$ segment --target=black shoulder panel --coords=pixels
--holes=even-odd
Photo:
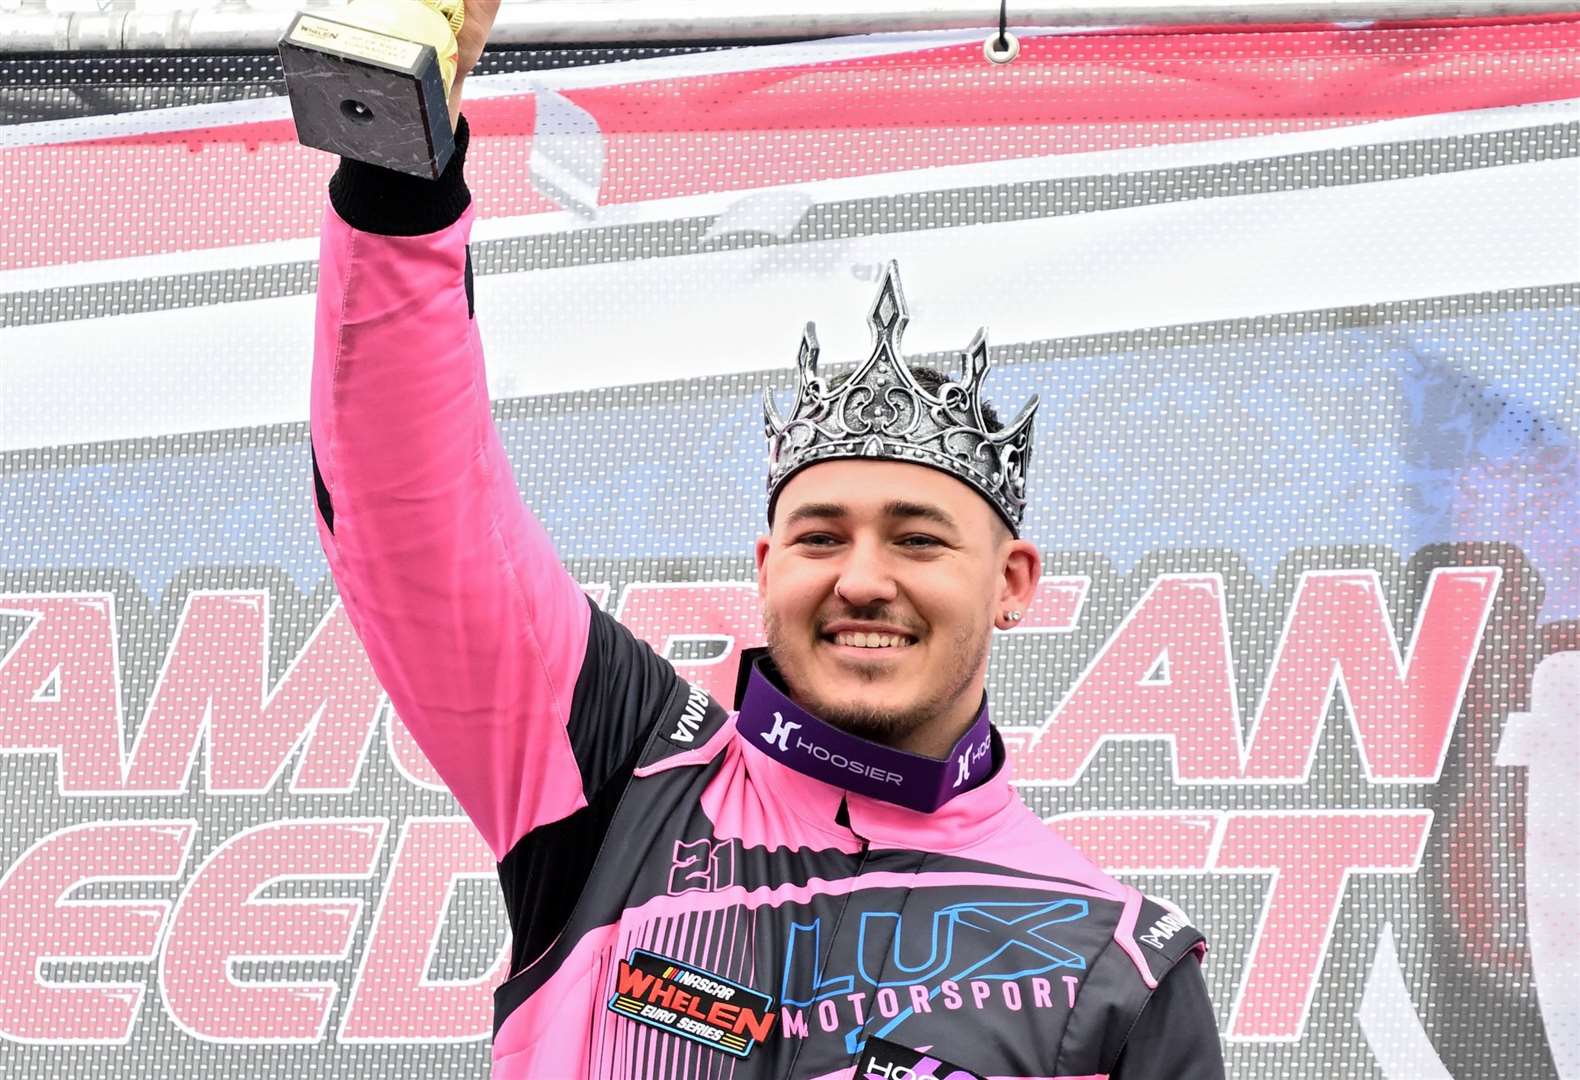
[[[678,694],[658,727],[650,726],[646,745],[634,747],[615,771],[616,782],[605,783],[583,809],[566,818],[528,833],[498,866],[513,931],[511,977],[494,994],[496,1032],[507,1016],[540,989],[574,947],[577,933],[618,918],[623,907],[674,889],[670,860],[651,858],[653,850],[670,851],[686,816],[673,813],[678,804],[693,805],[709,778],[717,773],[720,755],[696,762],[698,769],[679,769],[638,780],[633,775],[637,766],[685,752],[663,737],[696,698],[696,693]],[[776,853],[784,861],[777,878],[799,886],[815,875],[836,876],[837,871],[803,851]],[[729,717],[703,693],[710,707],[704,722],[715,732]],[[647,793],[621,809],[628,795],[640,790]],[[611,876],[621,884],[616,890],[607,887]],[[693,744],[703,746],[708,736],[703,734]]]
[[[1225,1066],[1216,1017],[1199,962],[1187,953],[1159,984],[1128,1033],[1123,1050],[1110,1073],[1114,1080],[1225,1080]]]
[[[563,931],[585,887],[612,820],[647,743],[668,745],[654,735],[661,718],[670,727],[688,706],[685,686],[668,663],[589,600],[592,608],[586,654],[575,688],[568,727],[571,746],[582,780],[587,806],[562,819],[532,830],[518,841],[497,866],[513,934],[511,968],[512,974],[543,952]]]
[[[512,932],[510,972],[513,976],[550,946],[566,927],[586,885],[626,785],[608,783],[583,808],[559,820],[532,830],[516,843],[497,867]],[[635,763],[637,754],[634,748],[623,772],[628,776]]]
[[[1081,984],[1056,1066],[1059,1075],[1109,1074],[1124,1048],[1130,1032],[1152,994],[1129,951],[1113,939],[1095,959]],[[1143,897],[1134,933],[1138,948],[1156,983],[1191,949],[1203,940],[1203,936],[1168,908]]]
[[[1135,929],[1136,940],[1155,980],[1160,982],[1186,953],[1205,943],[1205,937],[1183,917],[1172,910],[1148,898],[1144,898]]]
[[[568,726],[569,737],[589,801],[613,779],[623,784],[638,761],[637,750],[647,742],[659,721],[680,715],[686,702],[685,685],[670,665],[620,623],[589,601],[592,610],[585,658],[575,686]]]

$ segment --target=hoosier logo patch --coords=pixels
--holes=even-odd
[[[615,992],[606,1006],[613,1012],[743,1058],[772,1031],[776,1017],[769,996],[719,976],[638,948],[633,950],[629,960],[619,960]]]
[[[985,1080],[981,1075],[943,1060],[931,1051],[921,1052],[881,1038],[873,1038],[866,1043],[859,1057],[855,1080]]]

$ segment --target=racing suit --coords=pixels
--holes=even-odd
[[[474,214],[462,172],[469,135],[463,118],[453,162],[433,183],[346,161],[333,178],[323,226],[310,413],[317,530],[345,608],[393,705],[496,856],[513,935],[510,975],[496,993],[493,1066],[498,1077],[1007,1078],[1210,1080],[1223,1076],[1216,1029],[1199,966],[1205,942],[1180,914],[1103,874],[1024,807],[985,707],[947,762],[915,757],[847,735],[797,707],[761,658],[744,672],[737,710],[727,712],[587,599],[522,501],[492,418],[473,303],[468,237]]]

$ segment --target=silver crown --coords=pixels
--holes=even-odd
[[[791,476],[810,464],[833,459],[872,458],[921,464],[942,470],[970,485],[988,500],[1018,537],[1025,506],[1025,473],[1030,459],[1032,422],[1039,400],[1033,395],[1014,420],[996,431],[989,431],[983,417],[980,387],[990,365],[984,329],[979,329],[962,357],[962,378],[944,382],[934,394],[917,382],[900,351],[901,337],[909,319],[895,261],[888,262],[868,318],[875,340],[871,355],[849,377],[832,384],[817,373],[819,348],[813,323],[806,325],[798,356],[796,396],[789,421],[782,420],[769,390],[764,393],[765,430],[770,444],[768,482],[770,516],[780,489]]]

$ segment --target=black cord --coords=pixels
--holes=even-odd
[[[1006,36],[1007,30],[1007,0],[1001,0],[1001,7],[999,25],[999,35],[996,44],[996,48],[1001,52],[1006,51],[1008,47]]]

